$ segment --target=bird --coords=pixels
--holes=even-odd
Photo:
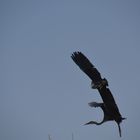
[[[96,104],[94,103],[89,105],[92,106],[97,106],[101,107],[104,113],[104,117],[103,121],[99,123],[92,121],[86,124],[94,124],[99,125],[106,121],[113,120],[117,123],[119,130],[119,134],[121,138],[121,131],[120,124],[122,121],[122,120],[126,119],[121,116],[120,112],[113,96],[109,88],[107,87],[109,86],[108,82],[106,78],[102,78],[100,73],[97,69],[89,60],[83,53],[78,51],[79,52],[73,52],[71,56],[72,59],[79,67],[91,80],[91,88],[93,89],[97,89],[103,101],[104,102],[100,104]]]

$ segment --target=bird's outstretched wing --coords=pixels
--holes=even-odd
[[[75,63],[79,66],[82,71],[87,74],[92,81],[96,83],[97,82],[98,82],[102,80],[101,76],[99,72],[94,66],[83,53],[79,52],[74,52],[71,57]]]

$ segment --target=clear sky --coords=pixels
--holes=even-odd
[[[70,57],[73,51],[82,51],[98,69],[101,73],[109,82],[109,86],[118,105],[122,116],[128,118],[121,124],[122,132],[122,140],[140,139],[140,92],[139,94],[140,72],[140,0],[62,0],[1,0],[0,3],[0,89],[0,140],[44,140],[48,139],[48,134],[52,135],[52,140],[71,140],[72,132],[74,136],[74,140],[89,140],[94,139],[99,140],[108,139],[119,140],[118,126],[113,122],[107,122],[100,126],[84,126],[82,125],[91,120],[101,121],[104,115],[100,109],[93,109],[88,106],[88,102],[95,101],[100,102],[101,98],[96,90],[92,90],[90,87],[91,80],[74,64]]]

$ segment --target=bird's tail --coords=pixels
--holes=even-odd
[[[122,135],[121,134],[121,130],[120,123],[118,123],[118,126],[120,138]]]

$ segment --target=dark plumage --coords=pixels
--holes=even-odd
[[[104,114],[103,120],[101,122],[91,121],[85,124],[85,125],[92,124],[100,125],[105,122],[108,121],[112,121],[113,119],[110,114],[110,113],[107,108],[106,108],[104,103],[90,102],[89,105],[91,107],[100,107],[102,110]]]
[[[116,104],[113,96],[111,92],[107,86],[108,86],[108,81],[104,78],[102,78],[100,73],[99,72],[95,67],[88,59],[83,53],[79,52],[74,52],[71,57],[73,60],[80,68],[84,73],[88,75],[88,77],[92,80],[91,85],[93,89],[97,89],[99,92],[103,101],[104,102],[100,104],[102,105],[100,106],[104,112],[104,117],[106,117],[110,118],[105,121],[114,120],[118,124],[120,135],[121,137],[121,133],[120,124],[124,118],[123,119],[119,111],[117,104]],[[102,121],[101,125],[103,123]],[[90,122],[89,124],[91,124]]]

